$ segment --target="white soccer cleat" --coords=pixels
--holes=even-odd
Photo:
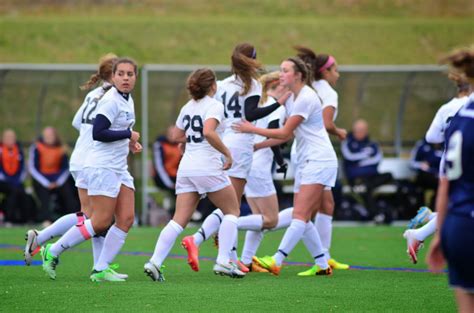
[[[28,267],[31,264],[33,256],[39,252],[40,248],[37,242],[37,238],[38,234],[36,230],[32,229],[31,229],[29,230],[28,230],[25,236],[26,243],[24,251],[24,257],[25,263]]]
[[[164,276],[162,272],[163,270],[163,266],[160,268],[156,266],[150,261],[144,265],[144,270],[145,274],[151,278],[154,281],[162,282],[166,280],[165,279]]]
[[[112,269],[108,268],[107,269],[99,272],[94,270],[90,276],[91,281],[96,282],[125,282],[126,280],[117,276],[115,272]]]
[[[109,265],[109,269],[113,272],[115,276],[120,278],[123,279],[127,279],[128,277],[128,275],[123,273],[119,273],[115,271],[118,270],[119,266],[119,264],[115,263]]]
[[[410,257],[413,264],[417,264],[417,254],[419,250],[423,247],[423,241],[420,241],[415,238],[414,234],[414,230],[409,229],[411,230],[406,230],[403,235],[403,236],[407,241],[407,252]]]
[[[238,268],[234,263],[230,262],[226,264],[217,263],[214,265],[213,270],[216,275],[218,274],[222,276],[228,276],[232,278],[243,278],[245,275],[245,273],[238,269]]]

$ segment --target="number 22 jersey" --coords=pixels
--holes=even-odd
[[[184,131],[186,138],[186,145],[185,152],[180,162],[177,174],[178,177],[209,176],[219,175],[223,174],[223,163],[222,154],[211,146],[205,138],[203,134],[203,130],[205,121],[211,118],[216,119],[219,124],[216,130],[217,134],[221,137],[224,129],[222,123],[224,119],[224,108],[220,102],[206,95],[204,98],[197,100],[192,99],[183,106],[177,119],[176,123],[176,127]]]

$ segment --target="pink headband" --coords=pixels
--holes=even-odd
[[[319,70],[319,72],[322,72],[327,69],[331,67],[335,62],[336,61],[334,57],[333,56],[329,56],[329,57],[327,61]]]

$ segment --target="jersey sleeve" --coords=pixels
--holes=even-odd
[[[252,80],[252,84],[250,89],[246,96],[247,97],[255,96],[256,95],[260,97],[261,97],[262,93],[262,85],[257,80],[253,79]]]
[[[119,109],[112,99],[108,98],[104,98],[101,102],[100,100],[100,105],[98,111],[97,110],[97,115],[102,115],[106,117],[110,122],[112,124],[115,119],[118,115],[119,113]]]
[[[72,121],[72,125],[75,129],[79,131],[81,126],[83,113],[87,103],[85,100],[84,102],[78,110],[74,116],[73,120]]]
[[[310,104],[308,97],[303,97],[305,98],[298,99],[294,102],[294,106],[290,116],[300,116],[304,118],[306,120],[312,112],[314,109],[313,105]]]
[[[220,124],[224,118],[224,107],[217,101],[213,103],[207,111],[204,117],[204,121],[208,119],[212,118],[216,119]]]
[[[440,108],[436,114],[427,132],[425,137],[427,142],[434,144],[444,142],[444,133],[443,126],[444,128],[443,113],[443,108]]]
[[[183,107],[180,112],[180,113],[177,118],[176,123],[176,127],[182,130],[184,130],[183,119],[183,113],[184,107]]]
[[[327,107],[334,107],[336,110],[338,107],[338,95],[336,91],[332,90],[327,90],[326,94],[324,95],[322,106],[323,109]]]

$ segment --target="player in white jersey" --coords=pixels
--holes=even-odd
[[[247,178],[251,168],[253,151],[253,134],[236,133],[230,126],[234,123],[242,121],[254,121],[266,116],[280,107],[288,95],[283,95],[279,101],[265,107],[258,107],[261,96],[261,85],[256,79],[261,66],[256,59],[256,48],[252,45],[245,42],[236,46],[231,57],[232,75],[217,84],[217,91],[214,97],[223,104],[225,117],[223,142],[228,147],[232,154],[233,164],[228,173],[240,204]],[[193,236],[183,237],[182,245],[188,250],[188,256],[195,255],[199,245],[217,231],[223,216],[221,210],[217,209],[206,218],[198,232]],[[238,263],[241,270],[248,271],[237,259],[236,250],[237,242],[233,249],[233,261]],[[198,269],[198,259],[188,258],[192,269]]]
[[[215,273],[236,278],[240,278],[245,276],[230,259],[230,251],[237,236],[237,219],[239,215],[239,206],[235,191],[226,172],[232,165],[233,161],[231,153],[221,140],[220,136],[223,131],[224,109],[221,103],[211,97],[215,94],[217,88],[215,75],[212,70],[204,68],[193,71],[187,81],[187,88],[192,99],[182,108],[176,122],[174,137],[175,141],[186,143],[185,151],[178,168],[176,184],[176,210],[172,220],[165,227],[160,234],[152,258],[144,265],[145,273],[155,281],[163,281],[162,264],[173,246],[176,240],[188,223],[198,204],[200,197],[207,195],[213,204],[221,208],[224,215],[219,231],[220,240],[219,251],[216,263],[213,269]]]
[[[59,255],[66,250],[106,230],[112,222],[115,215],[115,223],[108,231],[105,238],[102,251],[90,277],[92,281],[124,281],[125,279],[117,276],[115,272],[109,266],[119,252],[125,241],[128,232],[134,221],[134,189],[133,178],[128,171],[127,158],[130,151],[134,153],[140,152],[142,147],[138,142],[139,133],[131,130],[135,122],[134,103],[130,94],[136,83],[137,65],[133,60],[126,58],[120,58],[114,63],[112,80],[114,85],[100,100],[92,131],[93,142],[84,164],[84,174],[90,206],[95,209],[93,216],[82,223],[72,227],[54,244],[49,244],[42,248],[43,268],[50,278],[55,279]]]
[[[117,60],[117,56],[113,54],[107,54],[102,57],[99,62],[99,68],[81,88],[81,90],[89,90],[100,82],[102,84],[87,94],[83,103],[78,110],[75,115],[72,122],[73,127],[80,132],[70,159],[69,169],[75,181],[78,192],[81,205],[81,212],[68,214],[62,217],[41,231],[31,229],[26,233],[25,260],[26,264],[29,265],[35,252],[39,251],[40,246],[55,237],[63,235],[67,230],[76,224],[82,222],[91,216],[91,208],[88,203],[87,188],[81,175],[85,159],[92,143],[92,126],[99,101],[103,96],[111,87],[112,70],[114,62]],[[92,239],[94,262],[96,264],[102,248],[103,237],[97,236]]]
[[[457,84],[457,96],[439,108],[425,136],[426,142],[433,144],[440,144],[444,143],[445,132],[451,120],[457,113],[467,102],[472,91],[471,86],[468,81],[461,76],[452,73],[448,76]],[[417,253],[423,244],[424,240],[436,232],[437,226],[437,213],[432,211],[427,207],[423,206],[418,211],[416,216],[412,219],[408,225],[408,229],[404,232],[403,236],[407,241],[407,252],[413,264],[417,264]],[[441,159],[440,173],[439,174],[440,178],[444,175],[443,168],[445,153],[443,150],[443,155]],[[426,224],[417,229],[414,228],[426,222]]]
[[[328,264],[318,233],[311,220],[312,213],[321,201],[325,185],[333,187],[335,183],[337,174],[337,158],[324,125],[321,103],[315,91],[307,85],[311,82],[311,74],[306,64],[299,58],[288,58],[280,65],[280,83],[290,89],[293,94],[285,103],[287,120],[283,128],[277,129],[266,129],[258,128],[246,121],[233,126],[238,132],[253,133],[272,138],[288,140],[294,135],[297,141],[297,167],[295,177],[295,191],[293,217],[290,225],[285,234],[275,255],[261,258],[253,257],[254,261],[274,274],[278,276],[284,259],[303,237],[307,238],[306,245],[315,260],[315,275],[331,275],[332,271]]]

